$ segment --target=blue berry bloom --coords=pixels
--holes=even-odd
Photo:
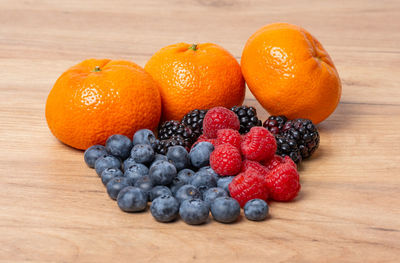
[[[173,180],[176,176],[177,175],[177,171],[174,165],[166,161],[158,161],[152,164],[149,172],[149,176],[152,181],[154,185],[167,185],[171,184]]]
[[[88,167],[93,168],[94,168],[96,160],[100,157],[108,154],[105,147],[101,145],[94,145],[90,147],[84,152],[84,160]]]
[[[168,161],[168,157],[166,155],[160,154],[155,154],[154,161],[154,162],[160,160],[164,161]]]
[[[179,171],[177,175],[177,178],[181,179],[179,180],[183,182],[185,183],[183,184],[189,184],[190,181],[192,177],[195,173],[193,170],[189,169],[184,169],[180,171]]]
[[[171,191],[174,196],[176,196],[177,191],[184,185],[185,185],[187,184],[180,179],[181,178],[175,177],[169,187],[170,187]]]
[[[179,171],[187,167],[188,167],[189,163],[188,154],[187,150],[182,146],[173,146],[168,148],[167,157],[170,162],[175,165],[175,166],[178,172]]]
[[[211,204],[216,198],[221,197],[228,197],[228,194],[224,189],[216,187],[209,188],[209,189],[203,193],[203,199],[207,204],[210,208],[211,206]]]
[[[206,171],[199,171],[193,175],[190,181],[190,184],[198,188],[202,193],[206,191],[208,189],[214,187],[216,187],[217,184],[215,179],[211,174]]]
[[[209,161],[210,155],[214,149],[214,147],[211,143],[207,142],[199,142],[192,148],[189,154],[189,158],[191,163],[194,167],[199,168],[209,165]]]
[[[229,195],[229,185],[232,181],[234,178],[234,176],[226,176],[224,177],[220,177],[217,182],[217,185],[218,187],[224,189]]]
[[[101,177],[102,183],[105,185],[112,179],[116,177],[123,177],[123,174],[121,170],[113,168],[107,168],[102,172]]]
[[[134,186],[139,188],[143,190],[145,193],[147,197],[147,201],[149,198],[149,194],[153,187],[152,181],[151,180],[148,175],[144,176],[143,176],[136,180],[136,183],[135,181]]]
[[[199,171],[205,171],[212,175],[215,179],[217,182],[221,177],[209,166],[205,166],[201,168],[200,167]]]
[[[211,205],[211,212],[214,219],[219,222],[224,223],[231,223],[235,221],[236,221],[240,214],[240,207],[239,203],[235,199],[228,197],[219,197],[214,200]]]
[[[107,139],[105,147],[108,153],[123,160],[124,160],[129,157],[131,149],[132,149],[132,144],[131,140],[127,137],[123,135],[119,134],[116,134],[111,136]]]
[[[106,186],[108,195],[114,200],[116,200],[119,193],[122,189],[128,186],[130,186],[132,185],[129,179],[128,179],[124,177],[115,177],[108,182]]]
[[[105,155],[98,158],[95,163],[95,168],[96,172],[100,177],[101,175],[101,173],[107,168],[111,168],[120,169],[121,167],[121,163],[119,159],[113,156],[109,155]]]
[[[160,222],[170,222],[177,218],[179,211],[179,203],[173,196],[169,195],[162,195],[162,196],[155,198],[150,207],[150,209],[151,213],[156,220]]]
[[[166,186],[163,186],[159,185],[152,188],[149,194],[149,200],[152,201],[157,198],[164,195],[168,195],[172,196],[172,193],[170,189]]]
[[[175,196],[180,203],[188,199],[201,199],[202,197],[201,193],[200,192],[195,186],[191,185],[184,185],[178,189]]]
[[[129,172],[134,173],[138,173],[142,175],[147,175],[149,173],[149,169],[143,164],[137,163],[131,163],[130,166],[126,167],[126,169],[124,169],[125,173]],[[127,160],[129,160],[128,158]]]
[[[244,213],[246,218],[253,221],[261,221],[265,219],[267,217],[269,209],[268,205],[264,200],[260,199],[252,199],[247,202],[244,207]]]
[[[154,150],[155,145],[157,140],[154,134],[151,130],[145,129],[141,129],[134,134],[133,139],[133,145],[142,144],[147,144],[151,146]]]
[[[209,209],[205,202],[199,199],[189,199],[191,200],[186,200],[182,202],[179,210],[179,214],[185,223],[192,225],[197,225],[205,223],[208,219],[209,215]]]
[[[129,212],[136,212],[145,210],[145,209],[147,205],[147,197],[145,193],[139,188],[131,186],[127,186],[120,191],[118,195],[117,200],[118,205],[122,211]]]
[[[153,161],[154,157],[154,151],[152,147],[150,145],[146,144],[138,144],[133,147],[131,152],[131,156],[135,162],[145,164],[149,164]]]

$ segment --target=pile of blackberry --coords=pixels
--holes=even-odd
[[[235,106],[230,109],[238,116],[240,123],[240,127],[239,131],[241,134],[245,134],[250,131],[251,128],[255,126],[261,126],[262,124],[261,120],[258,119],[256,109],[253,107],[251,107],[243,105],[244,106]]]
[[[158,136],[159,140],[155,148],[155,152],[162,154],[166,154],[169,147],[178,145],[183,146],[188,150],[190,149],[192,145],[202,133],[203,119],[208,110],[202,110],[196,109],[191,111],[184,116],[181,121],[172,120],[162,123],[158,130]]]
[[[289,156],[294,162],[299,163],[304,159],[309,158],[319,146],[320,138],[317,128],[310,119],[299,119],[289,120],[284,116],[271,116],[264,122],[263,126],[273,133],[276,139],[277,145],[277,154],[283,156]]]

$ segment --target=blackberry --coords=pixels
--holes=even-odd
[[[285,156],[289,156],[295,163],[300,163],[302,159],[302,156],[295,140],[286,137],[282,135],[277,134],[275,137],[277,145],[277,149],[276,154],[277,154],[283,157]]]
[[[267,128],[272,134],[279,134],[284,125],[287,121],[287,119],[286,117],[281,115],[282,116],[271,116],[263,123],[263,127]]]
[[[191,128],[184,125],[179,122],[174,120],[164,122],[159,128],[158,131],[158,136],[160,140],[165,140],[169,139],[173,136],[179,136],[183,138],[187,143],[191,145],[194,141],[194,137]]]
[[[230,109],[238,116],[240,123],[240,127],[239,132],[242,134],[249,132],[252,127],[257,126],[261,126],[262,124],[261,120],[259,120],[257,116],[256,109],[253,107],[251,107],[243,105],[244,106],[235,106]]]
[[[196,141],[199,136],[203,133],[203,120],[208,110],[202,110],[197,109],[193,110],[188,113],[182,118],[181,123],[192,130],[193,136],[194,141]]]
[[[167,154],[169,147],[175,146],[178,145],[182,146],[186,148],[186,150],[189,150],[191,146],[191,143],[187,140],[185,140],[182,136],[176,135],[172,135],[171,137],[165,140],[159,140],[156,145],[155,148],[156,153],[162,154],[165,155]]]
[[[295,140],[297,144],[298,149],[300,152],[302,159],[305,159],[311,156],[318,147],[319,145],[320,137],[318,131],[316,127],[311,120],[307,119],[293,119],[295,120],[290,120],[285,123],[281,130],[281,134],[287,139]]]

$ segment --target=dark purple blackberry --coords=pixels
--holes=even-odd
[[[195,140],[194,139],[193,133],[190,127],[187,127],[179,122],[174,120],[164,122],[159,128],[158,131],[158,136],[159,140],[166,140],[172,137],[173,136],[179,136],[183,138],[187,143],[191,145]]]
[[[190,143],[181,136],[177,135],[172,135],[171,137],[165,140],[159,140],[156,145],[155,149],[156,153],[166,155],[169,147],[179,145],[185,147],[188,152],[191,146],[191,143]]]
[[[285,123],[281,130],[281,135],[283,135],[286,139],[290,139],[296,141],[297,145],[303,159],[310,157],[319,146],[320,137],[318,131],[316,127],[311,120],[305,119],[293,119],[295,120],[290,120]]]
[[[207,112],[207,110],[202,110],[196,109],[194,110],[193,110],[188,113],[182,118],[181,123],[192,130],[193,136],[193,140],[196,141],[199,136],[203,133],[203,120]]]
[[[257,116],[256,109],[253,107],[251,107],[243,105],[244,106],[235,106],[230,109],[238,116],[240,123],[240,127],[239,132],[242,134],[249,132],[252,127],[257,126],[261,126],[262,124],[261,120],[259,120]]]
[[[272,134],[279,134],[285,123],[286,123],[287,119],[285,116],[271,116],[263,123],[263,127],[267,128]]]
[[[299,149],[295,140],[288,138],[284,137],[286,136],[276,134],[275,137],[277,145],[277,149],[276,154],[277,154],[283,157],[285,156],[289,156],[295,163],[300,163],[302,159],[302,157]]]

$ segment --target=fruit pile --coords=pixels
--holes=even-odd
[[[235,106],[230,110],[223,107],[216,107],[209,110],[194,110],[185,115],[181,121],[167,121],[159,126],[158,140],[153,132],[147,129],[141,129],[134,134],[132,142],[127,136],[117,134],[109,137],[104,145],[94,145],[85,151],[84,158],[88,166],[95,169],[107,189],[108,195],[117,202],[120,209],[126,212],[145,211],[148,202],[151,202],[150,209],[152,215],[159,222],[169,222],[175,220],[178,216],[187,223],[195,225],[205,223],[208,219],[210,210],[215,221],[226,223],[235,222],[240,214],[240,208],[243,208],[246,218],[257,221],[264,220],[268,213],[267,200],[290,201],[296,197],[300,189],[299,176],[296,165],[290,157],[283,153],[284,157],[277,155],[282,147],[271,132],[286,139],[296,133],[295,129],[301,129],[300,137],[304,142],[304,137],[308,138],[311,128],[309,121],[289,121],[283,117],[270,117],[262,126],[254,108],[245,106]]]

